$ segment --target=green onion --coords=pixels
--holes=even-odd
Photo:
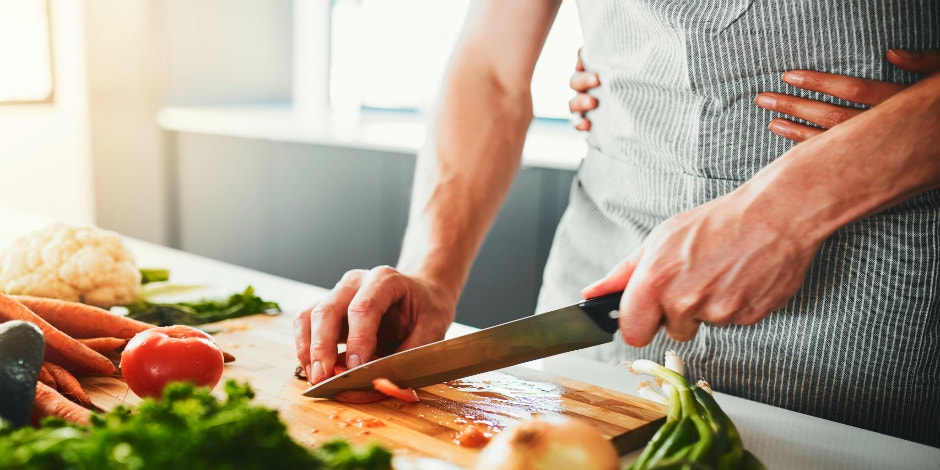
[[[700,379],[694,386],[684,378],[684,363],[672,350],[666,354],[664,366],[653,361],[642,359],[627,364],[627,369],[634,373],[649,375],[661,381],[663,390],[669,397],[666,421],[653,437],[630,468],[636,470],[672,468],[681,469],[732,469],[736,468],[763,469],[763,464],[752,454],[745,449],[737,429],[712,396],[710,384]],[[648,381],[640,381],[641,394],[657,393]]]

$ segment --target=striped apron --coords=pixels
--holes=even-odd
[[[758,0],[578,0],[585,40],[581,54],[586,68],[599,74],[602,85],[593,92],[600,104],[590,115],[589,149],[572,184],[569,206],[556,232],[539,299],[538,312],[579,301],[580,289],[596,280],[636,249],[657,223],[731,191],[795,144],[765,129],[775,114],[753,105],[753,98],[761,91],[775,91],[843,104],[837,99],[787,86],[779,77],[789,69],[810,69],[910,84],[921,77],[894,68],[885,58],[887,48],[940,49],[940,3],[936,0],[886,1]],[[606,362],[645,357],[661,361],[666,350],[675,349],[687,362],[687,376],[705,378],[721,392],[940,447],[940,191],[931,191],[839,230],[822,245],[803,285],[787,305],[754,326],[701,327],[694,341],[674,343],[661,331],[650,346],[638,349],[625,345],[619,335],[614,343],[583,352]]]

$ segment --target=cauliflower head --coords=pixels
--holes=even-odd
[[[105,308],[126,304],[134,299],[140,287],[141,274],[130,251],[126,247],[117,233],[90,226],[75,226],[58,223],[19,238],[0,255],[0,291],[13,295],[32,295],[80,302]]]

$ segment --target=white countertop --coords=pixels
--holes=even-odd
[[[746,447],[772,469],[940,469],[940,449],[927,446],[738,398],[716,393],[716,399],[740,430]],[[287,315],[307,306],[325,293],[325,289],[286,279],[156,245],[128,239],[127,244],[134,253],[139,267],[169,267],[175,282],[210,284],[236,289],[252,284],[260,296],[280,303]],[[558,375],[620,391],[634,394],[638,378],[619,368],[595,362],[570,353],[532,362],[526,365]],[[0,250],[19,236],[53,222],[46,217],[0,207]],[[473,329],[462,325],[453,325],[449,335],[459,335]],[[635,453],[624,457],[625,464],[635,458]]]
[[[288,105],[268,105],[191,107],[170,107],[162,109],[157,116],[157,122],[162,128],[171,131],[286,142],[314,144],[415,154],[424,143],[426,134],[426,120],[415,113],[384,111],[364,111],[358,119],[345,119],[327,114],[305,115],[296,112]],[[587,146],[584,136],[567,123],[537,120],[530,126],[523,152],[524,166],[569,170],[575,170],[586,152]]]

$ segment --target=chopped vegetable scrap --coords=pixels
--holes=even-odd
[[[334,414],[329,416],[329,420],[340,421],[339,427],[346,427],[353,426],[361,428],[373,428],[386,426],[384,422],[376,418],[348,417],[344,417],[339,414]]]
[[[0,421],[0,468],[61,469],[154,469],[177,468],[232,469],[302,468],[308,469],[371,470],[391,469],[391,452],[377,445],[358,448],[341,439],[328,441],[313,449],[305,448],[291,438],[275,410],[249,403],[254,395],[250,387],[230,380],[225,385],[226,398],[218,401],[208,390],[184,382],[168,386],[162,399],[146,398],[135,410],[121,406],[103,414],[91,414],[88,425],[79,425],[54,418],[44,420],[40,428],[26,427],[16,429]]]
[[[488,443],[491,437],[471,424],[469,424],[454,435],[453,442],[463,447],[476,448],[482,447]]]
[[[672,350],[666,354],[665,366],[649,360],[638,360],[628,364],[629,370],[638,374],[646,374],[662,381],[662,391],[648,390],[654,386],[647,382],[640,383],[650,397],[663,396],[669,406],[666,421],[648,443],[629,470],[660,468],[694,469],[699,468],[720,468],[763,469],[764,465],[751,453],[745,449],[737,429],[712,396],[711,389],[704,380],[692,386],[684,377],[682,361]]]
[[[141,274],[141,284],[146,284],[154,282],[162,282],[169,281],[170,277],[170,273],[168,269],[162,268],[140,268],[139,270]]]
[[[417,402],[419,399],[416,392],[413,388],[403,388],[399,387],[390,380],[386,378],[377,378],[373,380],[373,385],[376,390],[388,396],[400,399],[407,402]]]
[[[340,392],[333,396],[333,400],[349,404],[363,404],[377,402],[386,399],[390,397],[399,399],[406,402],[417,402],[419,399],[415,390],[411,388],[403,388],[399,387],[390,380],[386,378],[378,378],[373,380],[373,390],[348,390]],[[345,352],[338,354],[336,365],[335,363],[333,370],[333,375],[338,375],[348,370],[345,364]],[[307,381],[306,373],[302,366],[297,366],[294,371],[294,375],[297,379]]]
[[[126,310],[126,317],[158,326],[167,326],[179,324],[194,326],[261,313],[280,312],[280,306],[275,302],[265,300],[256,295],[253,287],[249,286],[242,292],[232,294],[224,298],[194,298],[176,301],[166,301],[169,292],[175,290],[183,292],[196,291],[203,286],[196,286],[153,282],[145,286],[135,300],[120,307]]]

